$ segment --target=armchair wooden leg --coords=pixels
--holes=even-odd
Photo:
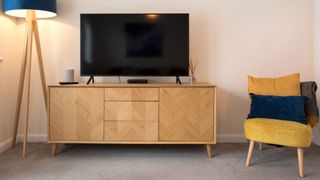
[[[263,149],[263,143],[261,141],[259,144],[259,150],[262,151]]]
[[[297,148],[298,159],[299,171],[299,175],[302,179],[304,176],[304,152],[303,148]]]
[[[254,141],[250,141],[249,149],[247,157],[246,165],[247,167],[250,166],[250,162],[251,162],[252,155],[254,148]]]

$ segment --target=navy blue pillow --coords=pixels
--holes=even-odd
[[[284,120],[293,121],[305,124],[309,124],[308,123],[305,117],[305,112],[304,108],[307,97],[303,96],[277,96],[263,95],[259,95],[251,93],[250,95],[251,97],[251,107],[250,112],[248,116],[248,119],[255,118],[267,118]]]

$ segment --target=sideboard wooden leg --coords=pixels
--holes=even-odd
[[[57,144],[55,143],[52,144],[52,149],[51,154],[53,157],[56,156],[57,148]]]
[[[212,145],[210,144],[206,144],[207,154],[208,154],[208,158],[211,158],[212,156]]]

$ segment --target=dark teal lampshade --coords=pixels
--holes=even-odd
[[[48,18],[53,17],[57,15],[57,9],[56,0],[4,0],[4,10],[6,14],[11,16],[25,18],[28,10],[35,10],[36,16],[38,18]]]

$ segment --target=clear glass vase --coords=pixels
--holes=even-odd
[[[196,79],[194,74],[190,74],[189,77],[189,84],[192,85],[195,83],[196,83]]]

